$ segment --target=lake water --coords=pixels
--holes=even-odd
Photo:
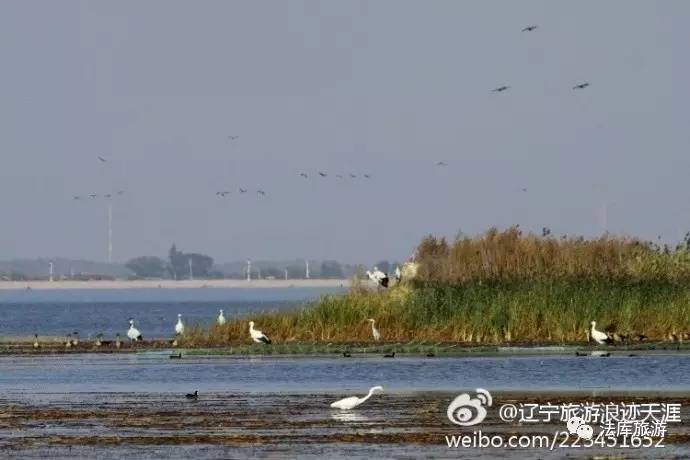
[[[379,384],[392,392],[431,391],[455,391],[480,387],[506,391],[547,391],[626,392],[633,391],[684,392],[690,396],[690,354],[681,352],[650,354],[631,357],[623,353],[606,358],[565,356],[422,357],[397,357],[393,359],[371,356],[356,356],[347,359],[337,355],[311,357],[267,356],[185,356],[179,360],[171,360],[168,352],[146,352],[126,355],[91,354],[54,356],[0,356],[0,393],[34,398],[37,394],[70,395],[95,392],[108,393],[166,392],[179,393],[195,389],[205,392],[295,393],[303,392],[314,393],[357,390]]]
[[[305,302],[317,299],[322,295],[343,292],[343,288],[226,289],[215,288],[211,289],[183,289],[91,290],[0,291],[0,336],[32,336],[36,333],[42,336],[61,336],[78,331],[83,338],[93,337],[100,332],[111,338],[117,332],[124,334],[129,326],[128,318],[135,317],[137,327],[145,338],[166,338],[173,335],[178,313],[182,314],[185,325],[208,324],[215,320],[221,307],[228,318],[251,313],[293,308]]]

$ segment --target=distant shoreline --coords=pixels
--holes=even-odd
[[[345,279],[321,279],[271,280],[229,280],[224,280],[102,280],[80,281],[71,280],[47,281],[0,281],[0,290],[53,290],[108,289],[175,289],[214,288],[262,288],[266,289],[285,288],[319,288],[350,287],[352,281]]]

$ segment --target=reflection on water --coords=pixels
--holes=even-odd
[[[343,422],[366,422],[370,421],[370,418],[356,411],[352,410],[345,410],[343,411],[335,411],[331,413],[331,418],[336,421]]]

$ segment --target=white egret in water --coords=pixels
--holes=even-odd
[[[355,396],[345,398],[337,401],[331,404],[330,407],[339,409],[343,410],[347,410],[355,408],[363,403],[373,395],[374,391],[383,391],[383,386],[375,386],[371,388],[366,396],[362,398]]]
[[[175,333],[178,335],[182,335],[184,332],[184,325],[181,319],[182,314],[178,314],[178,318],[177,322],[175,326]]]
[[[137,341],[142,340],[142,336],[139,330],[134,327],[134,321],[133,319],[129,319],[130,328],[128,330],[127,335],[129,339],[133,342]]]
[[[259,343],[271,344],[271,340],[264,334],[259,330],[254,329],[254,322],[250,320],[249,325],[249,329],[250,335],[254,342]]]
[[[220,308],[219,313],[217,320],[217,324],[221,326],[222,326],[226,323],[226,319],[224,315],[223,309],[221,309]]]
[[[590,338],[595,341],[599,344],[610,344],[612,340],[606,333],[599,331],[595,329],[596,325],[596,321],[592,321],[590,331]]]
[[[38,339],[38,335],[36,333],[34,336],[35,339],[33,345],[34,348],[39,348],[40,346]]]
[[[375,320],[373,319],[368,319],[367,321],[371,322],[372,333],[374,340],[379,341],[381,337],[381,335],[379,331],[375,326]]]

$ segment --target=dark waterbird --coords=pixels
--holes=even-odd
[[[512,87],[508,86],[504,85],[505,86],[502,86],[492,89],[491,92],[502,92],[507,90],[511,88]]]
[[[195,400],[198,399],[198,390],[195,390],[193,394],[191,393],[186,394],[185,396],[187,399],[191,399]]]
[[[169,358],[172,359],[181,359],[182,357],[181,351],[180,353],[170,355]]]
[[[396,353],[395,352],[391,352],[391,353],[386,354],[382,357],[387,358],[394,358]]]
[[[347,352],[343,352],[343,357],[348,358],[350,358],[352,356],[351,353],[346,351]]]

